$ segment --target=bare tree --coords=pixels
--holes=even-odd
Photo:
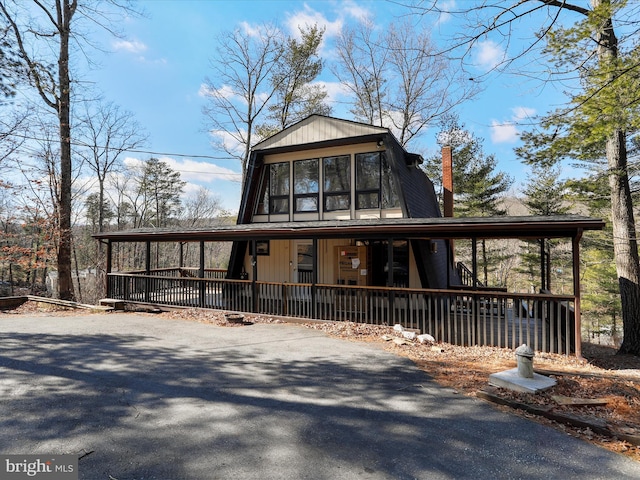
[[[222,211],[222,200],[218,195],[214,195],[211,191],[204,187],[199,187],[197,191],[188,197],[183,201],[182,222],[189,228],[202,227],[213,224],[214,220]]]
[[[353,99],[352,112],[357,119],[367,123],[391,128],[402,145],[406,145],[439,118],[446,115],[462,102],[477,93],[477,86],[461,76],[435,45],[426,31],[418,31],[408,20],[391,24],[387,30],[380,31],[370,22],[363,23],[352,29],[344,29],[336,44],[338,60],[334,73],[351,92]]]
[[[276,91],[276,87],[271,82],[271,76],[283,55],[283,41],[281,32],[272,25],[264,25],[256,29],[239,29],[223,33],[219,38],[215,56],[210,63],[214,76],[205,80],[204,92],[209,102],[203,110],[215,139],[215,145],[240,161],[242,168],[243,179],[245,178],[248,159],[259,117],[266,108]]]
[[[13,111],[11,114],[3,116],[0,120],[0,171],[7,166],[7,160],[10,160],[15,152],[23,145],[27,136],[25,130],[27,126],[28,112],[24,111]],[[0,180],[0,186],[5,183],[1,178]]]
[[[372,125],[383,126],[385,115],[385,102],[387,94],[387,58],[389,54],[389,49],[383,47],[381,40],[375,37],[375,29],[372,22],[367,21],[353,28],[345,27],[336,40],[337,65],[332,70],[339,80],[352,94],[354,103],[351,111],[357,119]]]
[[[71,222],[72,206],[71,96],[72,92],[71,55],[73,42],[76,46],[82,39],[82,31],[78,23],[81,19],[103,27],[109,28],[110,15],[102,6],[109,4],[132,11],[122,2],[97,2],[77,0],[56,0],[48,5],[38,0],[29,3],[18,1],[0,2],[0,17],[8,26],[15,45],[20,63],[19,69],[25,71],[29,82],[36,91],[44,105],[56,114],[58,119],[60,151],[59,164],[59,190],[60,200],[58,214],[59,241],[57,255],[57,263],[59,279],[59,297],[65,299],[73,299]]]
[[[80,148],[78,152],[87,166],[95,176],[98,183],[98,196],[95,203],[98,205],[97,226],[98,231],[103,231],[104,225],[105,186],[107,176],[113,171],[117,169],[123,153],[141,146],[146,142],[147,138],[139,124],[135,121],[132,113],[122,110],[113,103],[95,103],[84,102],[85,111],[79,127],[81,141],[85,148]]]
[[[465,100],[474,96],[478,90],[475,84],[460,76],[460,72],[453,68],[450,62],[432,42],[430,36],[424,31],[418,32],[410,21],[390,25],[385,42],[389,49],[388,61],[391,66],[390,72],[396,79],[388,97],[386,112],[388,118],[402,145],[406,145],[436,120],[445,116],[455,107]]]

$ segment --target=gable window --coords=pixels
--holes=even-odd
[[[391,171],[385,156],[383,152],[371,152],[373,153],[356,154],[355,158],[356,174],[356,209],[367,209],[394,208],[399,206],[399,198],[392,178]]]
[[[318,159],[307,159],[293,162],[294,172],[294,200],[295,212],[317,212],[319,201],[319,172]]]
[[[324,184],[323,189],[324,207],[324,211],[345,210],[350,209],[351,194],[350,193],[350,180],[351,176],[350,161],[350,156],[345,155],[341,156],[327,157],[323,159],[323,180]]]

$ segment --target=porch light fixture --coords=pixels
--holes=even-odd
[[[384,145],[384,143],[382,139],[381,139],[377,141],[377,146],[378,148],[382,148]]]

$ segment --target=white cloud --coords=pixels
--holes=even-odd
[[[531,119],[536,114],[536,110],[532,108],[526,107],[519,107],[521,106],[512,108],[513,116],[514,120],[520,120]]]
[[[513,122],[499,122],[493,119],[491,126],[491,140],[495,143],[512,143],[516,142],[519,138],[519,133],[516,126]]]
[[[143,165],[143,161],[137,158],[131,157],[125,157],[123,161],[123,164],[128,168],[137,168]]]
[[[197,94],[202,97],[206,97],[213,96],[221,98],[231,99],[237,96],[234,91],[229,85],[224,85],[218,89],[212,88],[209,85],[202,83]]]
[[[349,0],[341,2],[337,2],[335,10],[332,12],[336,19],[330,20],[325,12],[320,12],[314,9],[305,3],[302,9],[294,12],[287,15],[285,23],[289,34],[299,39],[300,35],[299,27],[310,27],[316,25],[325,31],[323,40],[319,48],[320,55],[324,58],[331,58],[334,54],[331,46],[332,40],[336,38],[343,30],[346,23],[353,20],[363,23],[372,20],[374,16],[371,10],[363,7],[354,1]]]
[[[221,144],[222,149],[227,152],[234,152],[239,157],[243,155],[244,151],[244,144],[240,143],[236,137],[230,133],[222,130],[212,130],[208,133],[214,138],[214,142]],[[242,133],[245,135],[246,131]]]
[[[536,113],[536,109],[528,107],[518,106],[511,109],[512,113],[511,119],[507,121],[501,122],[493,119],[491,126],[491,138],[494,143],[514,143],[519,140],[520,133],[518,129],[518,125],[520,122],[530,120]]]
[[[482,70],[488,71],[494,68],[506,59],[506,54],[503,48],[492,40],[486,40],[478,43],[475,47],[475,53],[474,57],[476,62],[476,66]]]
[[[350,95],[350,91],[348,87],[344,84],[339,82],[316,81],[318,82],[313,82],[313,85],[318,85],[324,87],[328,95],[327,102],[332,105],[338,103],[340,98]]]
[[[239,182],[241,174],[230,169],[218,166],[218,165],[203,161],[197,161],[189,159],[176,159],[168,157],[161,157],[160,160],[165,162],[171,168],[176,171],[180,172],[182,181],[193,182],[197,184],[209,183],[218,180],[222,180]]]
[[[349,16],[361,22],[365,22],[371,20],[373,16],[371,11],[355,3],[354,1],[348,0],[340,5],[341,10],[345,11]]]
[[[238,182],[240,181],[241,173],[204,161],[198,161],[185,158],[177,159],[165,156],[158,159],[164,162],[173,170],[179,172],[182,180],[200,185],[207,184],[219,180]],[[135,169],[143,166],[144,161],[133,157],[127,157],[123,160],[126,167]]]
[[[299,39],[299,27],[310,27],[316,25],[321,28],[325,29],[325,36],[330,37],[336,36],[342,29],[343,25],[343,20],[338,18],[334,21],[329,21],[324,14],[313,9],[306,4],[305,4],[303,9],[287,16],[285,24],[286,24],[291,35]]]
[[[138,54],[144,52],[148,49],[147,45],[141,42],[136,40],[132,41],[122,40],[118,40],[113,42],[113,46],[116,51],[124,51],[130,53],[134,53]]]
[[[244,21],[240,23],[240,27],[244,33],[250,37],[259,37],[261,33],[261,27],[256,25],[253,25],[245,21]]]
[[[434,23],[437,25],[441,25],[447,23],[451,20],[452,16],[449,12],[455,10],[456,4],[456,0],[439,0],[438,5],[439,14],[436,22]]]

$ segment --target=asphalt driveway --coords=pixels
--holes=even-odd
[[[120,313],[66,317],[34,317],[0,314],[0,454],[78,454],[80,479],[150,480],[225,479],[456,479],[640,478],[640,464],[546,427],[497,410],[481,401],[459,395],[434,383],[410,362],[369,345],[329,338],[320,332],[290,325],[256,325],[228,328],[151,316]]]

